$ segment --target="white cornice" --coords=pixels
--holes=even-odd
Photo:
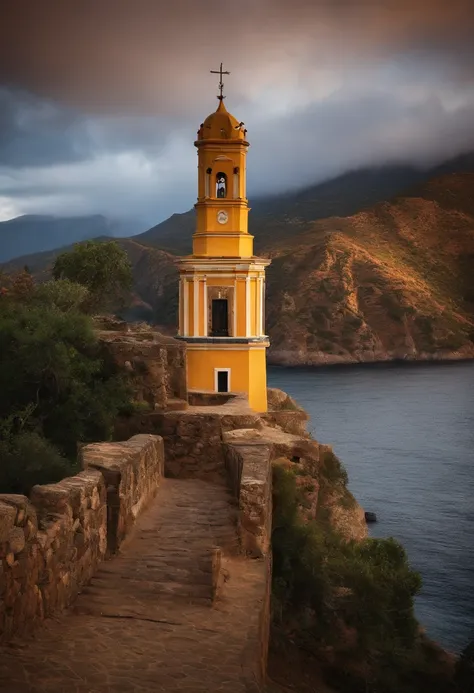
[[[236,351],[249,351],[264,350],[269,347],[269,342],[261,342],[258,344],[206,344],[186,343],[186,347],[187,351],[219,351],[223,350]]]
[[[177,260],[175,263],[180,270],[187,273],[195,272],[204,273],[215,272],[219,274],[229,272],[231,269],[234,273],[247,272],[262,272],[271,262],[271,260],[260,258],[254,260],[241,258],[214,258],[202,259],[193,258]]]

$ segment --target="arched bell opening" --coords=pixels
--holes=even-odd
[[[227,197],[227,175],[221,171],[216,174],[216,197],[220,199]]]

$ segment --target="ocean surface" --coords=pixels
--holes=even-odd
[[[394,537],[403,544],[413,567],[422,574],[423,588],[416,600],[416,614],[428,635],[452,652],[459,652],[474,635],[474,363],[469,363],[350,366],[306,369],[269,368],[268,385],[286,391],[303,406],[311,417],[308,428],[319,442],[331,444],[348,471],[351,490],[365,510],[375,512],[379,522],[369,526],[373,537]]]

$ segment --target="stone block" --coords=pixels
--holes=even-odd
[[[0,544],[7,541],[11,530],[14,529],[17,512],[17,510],[15,506],[2,501],[0,501]]]
[[[18,554],[24,550],[26,544],[24,530],[20,527],[13,527],[10,531],[8,537],[8,543],[10,551],[14,554]]]

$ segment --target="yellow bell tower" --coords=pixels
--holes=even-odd
[[[195,144],[198,151],[198,197],[196,205],[197,223],[193,239],[193,254],[179,259],[178,266],[180,274],[178,338],[187,342],[188,389],[215,392],[243,392],[247,394],[250,406],[259,413],[267,410],[266,351],[269,343],[264,327],[265,270],[271,261],[253,256],[253,237],[248,232],[248,202],[246,198],[246,156],[249,145],[243,123],[238,121],[225,109],[223,91],[223,70],[220,64],[219,107],[201,124]]]

